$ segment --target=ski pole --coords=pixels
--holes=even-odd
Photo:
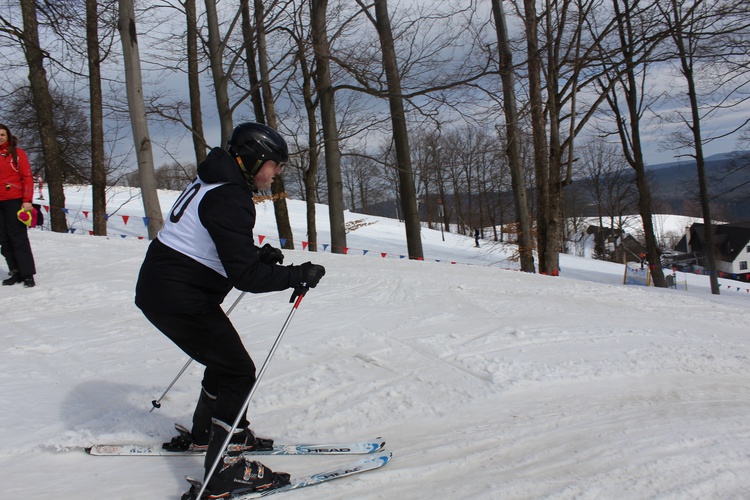
[[[224,441],[220,451],[217,455],[210,469],[204,478],[201,488],[195,498],[200,499],[206,488],[209,479],[213,474],[226,451],[230,443],[232,437],[249,406],[251,400],[258,386],[260,381],[268,366],[270,361],[278,347],[282,338],[298,307],[308,289],[307,287],[296,287],[290,301],[294,304],[266,358],[256,377],[255,382],[244,402],[233,423],[232,427]]]
[[[162,400],[170,390],[176,382],[182,375],[194,359],[190,358],[188,360],[176,376],[158,399],[152,400],[152,407],[149,412],[150,413],[157,408],[161,408],[161,402]],[[228,316],[247,292],[243,291],[241,293],[227,311],[226,314]]]

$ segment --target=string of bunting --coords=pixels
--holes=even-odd
[[[381,258],[392,258],[405,259],[409,257],[404,254],[381,252],[376,252],[366,249],[359,249],[351,247],[341,247],[341,253],[345,255],[350,255],[354,252],[360,252],[363,256],[371,254],[379,253]],[[127,225],[131,218],[139,218],[143,221],[143,225],[147,228],[150,220],[148,217],[142,216],[117,215],[122,221],[124,225]],[[60,209],[67,215],[78,213],[83,214],[84,219],[88,219],[92,211],[82,210],[78,211],[65,208]],[[148,238],[144,235],[113,234],[108,232],[108,237],[135,238],[141,240]],[[437,259],[425,259],[421,257],[412,260],[429,261],[443,263],[473,265],[469,263],[461,263],[457,261],[453,261]],[[77,228],[71,226],[67,231],[72,234],[82,234],[86,232],[90,235],[93,235],[93,230],[85,230]],[[329,244],[320,244],[323,252],[340,248]],[[285,247],[288,240],[284,238],[273,238],[271,239],[278,240],[281,248]],[[268,237],[265,235],[257,235],[260,246]],[[310,243],[306,241],[301,241],[302,251],[307,250]],[[48,214],[51,207],[47,205],[41,205]],[[105,213],[105,219],[109,221],[112,216]],[[47,218],[44,225],[49,228],[48,218]]]
[[[718,276],[721,278],[731,279],[736,280],[740,279],[738,275],[721,271],[718,271]],[[710,276],[711,272],[707,270],[695,269],[692,274]],[[726,287],[728,290],[737,289],[734,291],[742,291],[743,287],[738,286],[730,284],[727,284]],[[750,294],[750,288],[745,288],[744,289],[746,293]]]
[[[123,224],[127,226],[129,221],[133,218],[141,219],[144,228],[147,228],[151,218],[144,216],[116,215],[122,220]],[[359,249],[351,247],[341,247],[341,253],[345,255],[349,255],[354,251],[361,252],[362,257],[371,253],[377,253],[367,249]],[[82,210],[78,211],[62,207],[61,209],[66,215],[78,213],[83,214],[84,219],[88,219],[92,211]],[[469,263],[463,263],[456,261],[448,260],[416,258],[415,260],[443,263],[470,265],[476,265]],[[730,284],[725,284],[727,290],[740,292],[744,289],[745,293],[750,295],[750,287],[743,287]],[[382,258],[391,258],[406,259],[408,255],[395,253],[379,252]],[[122,238],[136,238],[140,240],[148,238],[144,235],[113,234],[109,233],[108,237],[118,236]],[[338,248],[328,244],[321,244],[323,252]],[[288,240],[281,238],[273,238],[279,241],[281,249],[285,246]],[[264,235],[258,235],[259,243],[262,246],[267,237]],[[307,250],[309,242],[305,241],[301,241],[302,251]],[[69,233],[76,234],[78,229],[74,227],[69,227]],[[41,205],[48,215],[51,207],[47,205]],[[79,234],[86,232],[90,235],[93,235],[93,230],[82,230]],[[710,274],[707,272],[703,272],[695,269],[694,274]],[[727,278],[727,273],[721,272],[718,275],[723,278]],[[109,221],[112,215],[108,214],[104,214],[105,219]],[[44,225],[49,228],[49,218],[46,218]],[[516,270],[518,269],[506,268],[509,270]]]

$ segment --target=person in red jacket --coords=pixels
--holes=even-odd
[[[0,252],[7,262],[10,277],[2,281],[2,285],[12,285],[23,282],[25,287],[31,287],[35,286],[34,276],[36,272],[35,265],[30,243],[28,238],[27,227],[19,218],[19,211],[32,212],[33,178],[27,155],[22,149],[16,147],[17,140],[6,125],[0,124]]]

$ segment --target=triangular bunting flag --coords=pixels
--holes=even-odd
[[[143,217],[144,226],[148,226],[149,222],[149,218],[147,217]]]
[[[280,245],[283,249],[285,246],[287,241],[288,240],[284,238],[280,238]]]
[[[383,252],[381,252],[381,256],[384,258],[386,257],[387,253]]]
[[[302,243],[302,249],[305,250],[307,248],[308,244],[308,242],[304,241]]]
[[[363,250],[363,256],[367,254],[368,252],[368,250]]]
[[[124,225],[127,225],[129,217],[128,215],[123,215],[122,217]]]
[[[262,245],[263,243],[264,238],[265,240],[265,235],[260,235],[258,236],[259,240],[259,244]]]
[[[349,251],[348,247],[343,247],[343,254],[346,254],[344,255],[348,254],[348,249]]]
[[[323,252],[325,252],[329,245],[327,244],[323,244]]]
[[[88,218],[88,211],[82,211],[82,214],[83,212],[85,218]]]

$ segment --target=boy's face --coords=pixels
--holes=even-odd
[[[281,173],[281,169],[283,165],[271,160],[266,160],[254,177],[254,182],[255,188],[259,191],[266,191],[271,189],[271,186],[275,176]]]

